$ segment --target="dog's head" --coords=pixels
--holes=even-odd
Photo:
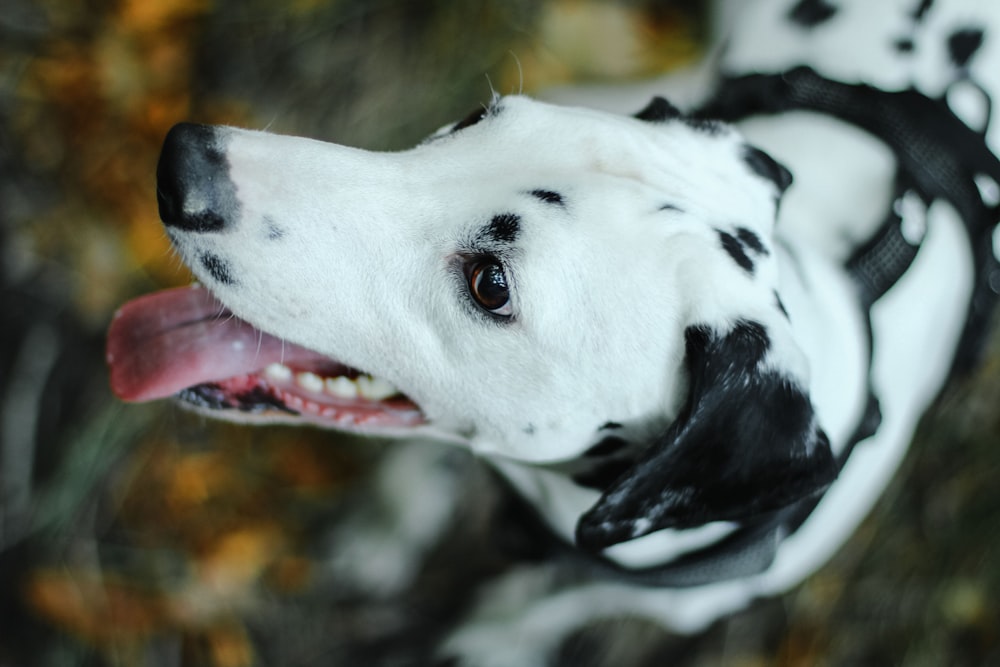
[[[581,540],[599,546],[670,525],[680,527],[767,511],[813,492],[829,481],[833,465],[807,396],[807,370],[779,299],[772,229],[778,200],[791,179],[785,170],[726,126],[689,120],[660,99],[633,118],[553,106],[509,96],[442,130],[408,152],[376,153],[309,140],[220,127],[180,125],[168,135],[158,170],[160,212],[174,245],[205,287],[152,296],[122,310],[112,331],[109,349],[116,392],[131,400],[178,394],[201,407],[244,417],[309,421],[337,428],[392,434],[429,433],[467,443],[476,452],[529,462],[572,460],[594,444],[607,423],[631,424],[652,434],[647,454],[592,512]]]

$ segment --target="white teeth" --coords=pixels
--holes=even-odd
[[[323,393],[340,399],[356,399],[360,397],[372,401],[383,400],[399,393],[398,389],[385,380],[367,375],[361,375],[354,379],[345,376],[323,377],[309,371],[295,372],[287,366],[279,363],[272,363],[264,369],[263,375],[269,379],[278,382],[288,382],[293,380],[301,388],[312,393]]]
[[[353,381],[344,376],[339,376],[335,378],[327,378],[324,383],[325,392],[338,398],[352,399],[357,397],[358,393],[358,387]]]
[[[290,368],[279,363],[273,363],[266,367],[264,373],[267,378],[274,380],[281,380],[286,381],[292,379],[292,372]]]
[[[388,382],[380,378],[376,378],[366,375],[362,375],[357,378],[356,382],[361,396],[370,400],[381,400],[399,393],[395,387]]]
[[[319,376],[313,373],[307,372],[302,372],[295,375],[297,384],[304,389],[311,392],[322,392],[324,384],[323,379]]]

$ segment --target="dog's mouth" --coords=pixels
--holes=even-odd
[[[124,401],[141,402],[173,396],[197,408],[240,420],[287,421],[306,421],[325,427],[359,431],[395,430],[418,426],[426,421],[417,405],[387,382],[308,349],[284,341],[259,330],[229,312],[205,289],[195,287],[167,290],[143,296],[126,304],[116,313],[108,334],[107,355],[113,392]]]

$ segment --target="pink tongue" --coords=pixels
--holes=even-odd
[[[258,371],[273,363],[307,366],[333,362],[326,357],[263,333],[226,311],[206,289],[193,287],[166,290],[141,297],[127,303],[115,315],[108,333],[106,358],[110,368],[112,391],[125,401],[146,401],[170,396],[189,387]]]

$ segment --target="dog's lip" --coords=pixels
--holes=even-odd
[[[333,397],[307,391],[269,375],[266,369],[276,366],[326,377],[357,376],[361,372],[326,356],[262,332],[227,311],[207,289],[195,287],[165,290],[142,296],[123,305],[115,315],[108,332],[106,353],[112,391],[121,399],[135,403],[179,395],[187,401],[214,391],[218,401],[200,406],[254,413],[274,411],[339,428],[394,426],[414,426],[424,421],[418,406],[399,394],[378,399]]]
[[[411,401],[398,393],[381,399],[349,398],[334,396],[315,390],[304,389],[293,380],[276,379],[265,371],[226,379],[222,381],[202,384],[182,390],[177,397],[193,407],[238,421],[305,421],[316,425],[345,430],[392,429],[416,427],[424,423],[423,415]]]

